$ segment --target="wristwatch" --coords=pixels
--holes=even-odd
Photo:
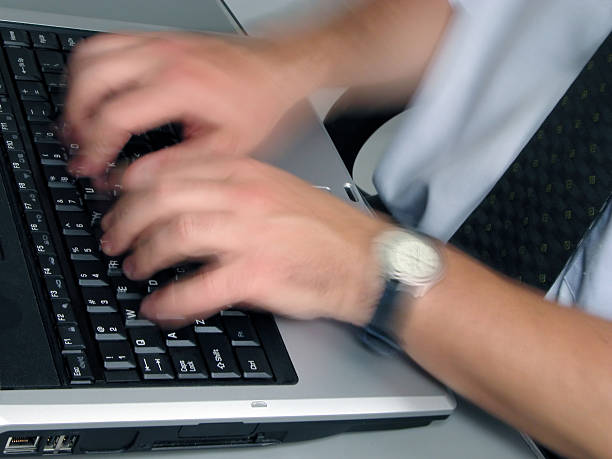
[[[441,280],[444,270],[444,259],[437,241],[414,231],[403,229],[392,229],[384,232],[374,240],[374,249],[381,268],[381,273],[385,280],[385,288],[373,317],[370,322],[363,330],[361,336],[362,342],[372,349],[382,354],[389,354],[401,351],[401,347],[394,335],[392,326],[398,307],[406,307],[406,298],[418,298],[424,296],[431,287]],[[403,300],[404,304],[400,304],[398,292],[405,292]]]

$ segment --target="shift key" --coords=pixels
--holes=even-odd
[[[233,355],[232,349],[226,337],[221,334],[200,334],[199,339],[201,350],[210,371],[211,378],[240,378],[240,373]]]

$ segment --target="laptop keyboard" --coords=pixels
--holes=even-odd
[[[138,314],[141,299],[159,287],[189,274],[195,266],[179,266],[162,272],[145,282],[132,282],[121,271],[122,258],[104,256],[99,247],[100,219],[116,199],[112,192],[97,192],[86,179],[76,179],[66,172],[65,166],[72,150],[78,149],[78,145],[64,146],[58,140],[53,122],[61,113],[66,92],[65,65],[69,53],[88,32],[6,24],[0,30],[3,59],[0,81],[0,132],[3,142],[4,166],[14,178],[15,203],[18,207],[26,245],[30,245],[34,277],[39,279],[43,317],[49,320],[47,327],[66,385],[169,384],[293,384],[297,379],[272,316],[233,308],[209,318],[203,318],[180,330],[162,330]],[[132,137],[119,156],[119,160],[132,161],[143,155],[181,141],[180,125],[165,125],[149,132]]]

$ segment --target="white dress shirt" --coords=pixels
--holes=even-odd
[[[612,29],[612,0],[451,0],[455,12],[451,23],[406,116],[397,138],[383,157],[374,174],[374,182],[381,198],[391,212],[401,223],[447,241],[486,195],[523,148]],[[607,206],[582,242],[546,297],[567,305],[577,304],[589,312],[612,320],[612,201]]]
[[[407,113],[401,130],[395,141],[383,157],[374,174],[374,183],[383,201],[394,216],[403,224],[414,227],[441,240],[447,240],[483,199],[535,132],[612,28],[612,0],[453,0],[454,17],[428,72]]]

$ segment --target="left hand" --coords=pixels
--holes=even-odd
[[[185,146],[181,156],[162,151],[140,159],[131,165],[120,179],[124,194],[102,220],[104,252],[113,256],[132,250],[122,266],[126,275],[134,280],[144,280],[161,270],[187,260],[214,261],[204,265],[194,276],[170,284],[144,299],[141,314],[166,325],[176,327],[198,318],[207,317],[233,304],[244,303],[279,314],[302,319],[323,317],[363,325],[369,320],[383,288],[372,246],[372,239],[390,224],[367,215],[288,173],[248,157],[206,155]]]

